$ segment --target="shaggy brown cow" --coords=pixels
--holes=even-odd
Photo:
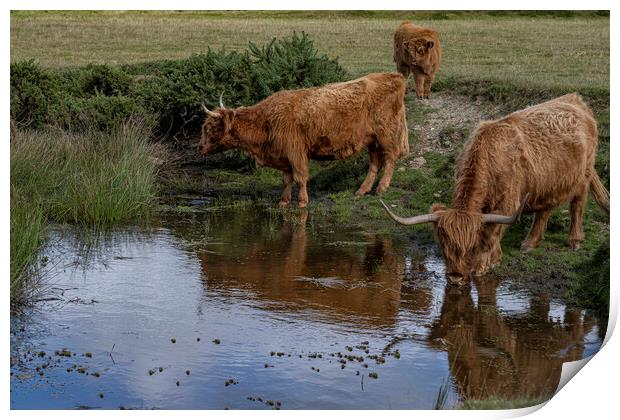
[[[594,168],[597,143],[597,124],[590,109],[577,94],[569,94],[544,103],[515,112],[499,120],[481,123],[470,138],[457,163],[455,188],[451,210],[439,204],[433,206],[430,214],[404,219],[394,215],[384,203],[385,209],[396,222],[409,225],[432,222],[446,261],[446,274],[451,283],[462,284],[470,281],[472,273],[483,274],[500,262],[502,253],[500,241],[507,224],[512,224],[522,209],[535,213],[533,225],[521,248],[525,251],[537,247],[542,239],[551,211],[560,205],[569,202],[571,215],[569,245],[576,250],[584,239],[582,220],[589,189],[602,208],[609,212],[609,194],[602,184]]]
[[[204,108],[209,117],[204,122],[199,150],[205,155],[238,147],[253,156],[258,164],[273,167],[283,172],[284,189],[280,202],[281,207],[290,204],[293,181],[299,186],[298,203],[299,208],[307,207],[308,199],[306,185],[308,177],[308,159],[327,160],[346,158],[367,148],[370,156],[370,167],[366,177],[355,195],[360,196],[370,191],[380,168],[384,166],[384,173],[376,190],[378,195],[387,190],[391,180],[395,159],[409,152],[408,133],[404,104],[405,80],[399,73],[374,73],[352,81],[304,89],[277,92],[254,106],[226,109],[220,101],[220,108],[213,111]]]
[[[418,98],[427,98],[430,96],[431,86],[433,82],[441,61],[441,52],[442,50],[438,32],[433,30],[416,26],[409,21],[404,21],[396,30],[394,37],[394,59],[398,71],[406,78],[413,72],[416,86],[416,94]]]

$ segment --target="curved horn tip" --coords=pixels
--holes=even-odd
[[[437,215],[433,214],[434,213],[415,216],[413,217],[405,218],[395,215],[391,210],[387,204],[380,199],[380,201],[385,210],[392,219],[398,223],[405,225],[413,225],[433,222],[437,221]]]
[[[225,108],[225,106],[223,102],[223,97],[224,91],[222,91],[219,98],[219,104],[221,108]]]

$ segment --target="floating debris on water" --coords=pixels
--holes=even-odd
[[[85,355],[83,356],[90,358],[92,358],[92,354],[91,352],[87,352],[83,354]]]
[[[104,394],[101,392],[99,392],[98,395],[100,399],[103,399],[104,398]]]
[[[189,369],[185,371],[185,374],[189,376],[190,374],[190,370]]]
[[[376,379],[378,378],[378,374],[375,372],[371,372],[367,375],[371,378]]]
[[[176,338],[171,338],[171,342],[174,343],[176,343]]]
[[[72,355],[72,353],[68,350],[65,348],[61,349],[63,350],[57,350],[55,353],[56,355],[64,357],[71,357]]]
[[[213,343],[217,345],[219,345],[221,342],[221,340],[217,338],[213,340]]]

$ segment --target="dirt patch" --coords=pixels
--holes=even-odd
[[[483,99],[473,99],[464,95],[457,95],[446,92],[433,93],[430,99],[413,99],[407,106],[415,108],[410,111],[409,122],[413,142],[410,157],[406,165],[411,169],[419,169],[427,163],[423,156],[427,152],[435,152],[443,155],[450,154],[467,140],[470,134],[480,121],[494,119],[501,115],[501,111],[498,107]]]

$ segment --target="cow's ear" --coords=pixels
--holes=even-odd
[[[404,41],[402,44],[405,49],[408,49],[409,47],[409,41]]]
[[[444,211],[447,209],[445,205],[439,204],[433,204],[431,207],[431,212],[434,213]]]
[[[427,41],[427,45],[426,43],[427,49],[432,49],[434,45],[434,42],[432,41]]]

